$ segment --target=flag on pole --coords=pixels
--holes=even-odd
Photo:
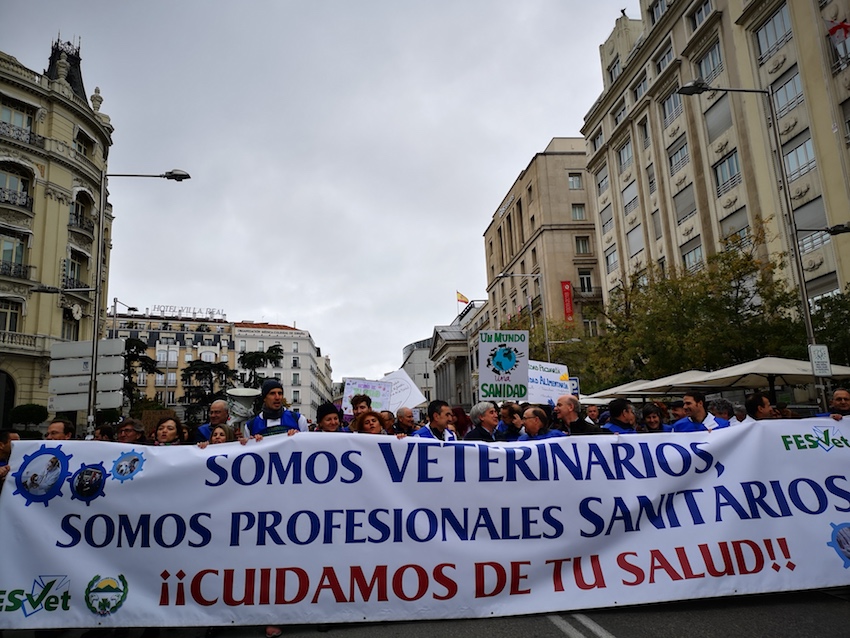
[[[834,46],[841,52],[841,44],[850,37],[850,23],[844,21],[838,22],[831,20],[825,19],[827,26],[829,36]]]
[[[469,303],[469,299],[460,293],[460,292],[456,291],[457,298],[457,302],[460,303],[467,304]]]

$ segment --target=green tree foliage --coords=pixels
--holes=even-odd
[[[193,360],[181,372],[184,391],[185,412],[187,424],[197,425],[205,421],[207,417],[209,406],[216,400],[222,399],[226,401],[226,390],[235,378],[237,374],[235,370],[230,369],[226,362],[207,362],[200,360]]]
[[[850,365],[850,311],[850,284],[843,293],[820,299],[812,317],[817,343],[829,346],[831,364]]]
[[[758,257],[759,240],[749,245],[734,246],[709,258],[704,268],[695,272],[677,271],[665,274],[653,269],[624,283],[611,297],[608,306],[599,312],[605,323],[604,333],[594,341],[587,355],[588,372],[603,387],[642,378],[656,378],[690,369],[712,370],[765,356],[800,357],[805,356],[805,335],[797,312],[799,308],[797,295],[776,274],[781,265]]]
[[[133,338],[127,338],[125,342],[125,349],[124,392],[130,405],[131,413],[137,401],[143,397],[137,382],[139,370],[149,374],[160,374],[161,370],[157,366],[157,362],[147,354],[147,344],[143,341]]]
[[[10,418],[11,424],[23,424],[26,428],[30,425],[37,425],[47,420],[49,414],[46,407],[38,404],[22,404],[13,408],[10,412]]]
[[[260,388],[264,377],[257,372],[258,369],[267,367],[270,365],[278,365],[282,359],[284,354],[281,344],[276,344],[271,346],[265,351],[242,352],[239,356],[238,361],[239,366],[248,370],[249,375],[244,387],[255,388]]]

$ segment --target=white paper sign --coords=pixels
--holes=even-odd
[[[559,396],[571,393],[571,386],[567,365],[530,360],[528,364],[528,403],[547,404],[551,400],[554,404]]]

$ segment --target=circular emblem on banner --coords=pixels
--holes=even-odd
[[[61,451],[61,445],[54,447],[49,447],[44,443],[39,450],[29,455],[25,455],[21,466],[13,475],[16,482],[16,489],[14,495],[20,494],[25,498],[27,507],[34,502],[40,502],[47,506],[49,500],[62,494],[61,489],[64,482],[69,475],[69,462],[73,455],[68,455]]]
[[[850,523],[845,522],[837,525],[833,523],[829,524],[833,527],[832,540],[827,545],[832,547],[843,561],[845,569],[850,567]]]
[[[135,450],[131,450],[118,457],[113,463],[111,475],[113,479],[122,482],[133,479],[138,474],[142,471],[145,460],[143,455]]]
[[[124,576],[119,574],[117,578],[96,576],[89,582],[85,590],[85,599],[86,605],[91,612],[101,616],[107,616],[116,612],[127,598],[128,584]]]
[[[88,505],[96,498],[100,496],[105,496],[103,489],[107,478],[109,475],[102,463],[91,465],[82,464],[79,470],[68,479],[69,484],[71,487],[71,498],[83,501]]]

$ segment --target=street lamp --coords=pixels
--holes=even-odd
[[[683,84],[677,91],[680,95],[691,96],[710,91],[719,91],[729,93],[745,93],[762,95],[766,100],[769,111],[776,157],[776,161],[779,165],[780,185],[782,192],[782,198],[785,208],[786,232],[788,236],[788,242],[795,268],[802,302],[801,310],[811,357],[811,346],[816,346],[816,342],[806,286],[805,275],[797,237],[798,231],[790,197],[789,182],[782,152],[782,145],[778,127],[778,117],[775,107],[773,89],[711,87],[702,77]],[[825,388],[815,375],[815,383],[822,405],[828,407]],[[832,234],[850,232],[850,228],[840,231],[837,226],[826,230]],[[831,232],[834,228],[836,233]]]
[[[551,362],[550,345],[549,341],[548,326],[545,298],[545,289],[543,284],[542,273],[501,273],[496,276],[496,279],[511,278],[530,278],[538,280],[541,300],[541,309],[543,317],[544,332],[544,336],[546,351],[547,362]]]
[[[99,221],[98,232],[98,245],[96,277],[94,288],[95,297],[94,302],[92,342],[92,357],[90,379],[88,391],[87,435],[94,433],[96,408],[97,384],[97,371],[98,341],[100,330],[100,308],[102,291],[103,261],[105,244],[104,236],[105,213],[107,202],[107,178],[112,177],[158,178],[181,182],[191,177],[187,172],[177,169],[173,169],[165,173],[159,174],[107,174],[105,170],[101,172]]]
[[[137,307],[128,305],[120,301],[116,296],[113,300],[112,312],[113,316],[113,323],[112,330],[113,338],[116,338],[117,334],[117,308],[118,304],[123,305],[128,312],[136,312],[139,310]]]

